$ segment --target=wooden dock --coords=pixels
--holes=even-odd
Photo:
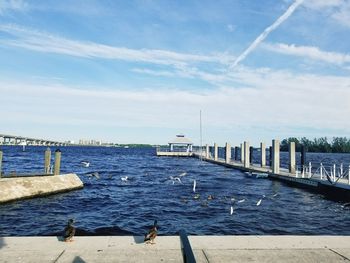
[[[335,198],[340,199],[350,200],[350,186],[347,179],[339,178],[337,182],[329,182],[326,178],[320,179],[321,178],[320,174],[313,174],[313,178],[308,178],[309,174],[307,173],[293,173],[295,174],[290,173],[288,169],[280,168],[278,173],[273,172],[273,169],[269,166],[262,166],[258,164],[249,164],[249,167],[246,167],[243,162],[231,160],[227,161],[226,159],[218,158],[216,160],[212,157],[207,157],[202,154],[202,156],[198,153],[194,153],[193,157],[201,159],[208,162],[243,171],[252,174],[266,174],[269,179],[277,180],[293,185],[297,187],[306,188],[328,194]]]

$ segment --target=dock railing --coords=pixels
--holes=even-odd
[[[179,233],[181,245],[183,255],[183,259],[185,263],[196,263],[196,260],[194,256],[193,251],[190,244],[188,237],[185,230],[180,230]]]
[[[318,179],[326,181],[326,180],[330,182],[332,184],[338,183],[340,180],[342,184],[343,183],[350,185],[350,164],[345,170],[343,163],[342,163],[338,165],[335,164],[326,166],[321,163],[320,164],[317,168],[313,167],[312,163],[310,162],[308,163],[310,164],[297,167],[296,172],[296,177],[311,179],[311,178]]]

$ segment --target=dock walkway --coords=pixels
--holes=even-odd
[[[302,188],[307,188],[333,195],[337,198],[343,199],[350,200],[350,187],[348,179],[342,178],[337,178],[337,182],[332,183],[327,180],[325,176],[321,179],[320,174],[313,174],[312,178],[308,178],[308,174],[306,173],[293,174],[288,171],[288,169],[280,168],[278,173],[273,173],[271,166],[261,166],[257,164],[250,164],[249,167],[245,167],[243,163],[238,161],[231,160],[227,162],[226,160],[221,158],[217,158],[216,160],[212,157],[206,157],[198,153],[194,153],[192,157],[200,158],[205,161],[231,168],[240,170],[244,172],[253,173],[263,173],[267,174],[270,179],[272,179],[286,182]]]
[[[184,262],[179,237],[175,236],[161,236],[156,238],[156,244],[152,245],[143,243],[143,237],[131,236],[95,236],[75,237],[73,242],[67,243],[60,241],[58,237],[0,237],[0,262],[26,262],[30,263],[51,262],[63,263],[102,262]],[[189,236],[190,241],[196,261],[205,263],[212,262],[350,262],[350,237],[346,236]]]

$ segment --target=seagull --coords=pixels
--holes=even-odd
[[[148,244],[155,244],[154,239],[156,238],[157,234],[157,220],[155,220],[153,225],[151,229],[149,230],[148,234],[145,235],[144,242],[146,242]]]
[[[81,163],[85,168],[86,166],[86,168],[90,166],[90,162],[86,161],[82,161]]]
[[[230,215],[232,215],[234,210],[233,207],[234,206],[231,206],[230,211]]]
[[[236,202],[239,203],[245,202],[245,199],[242,199],[238,201]]]
[[[175,177],[171,176],[169,178],[171,179],[173,184],[175,184],[175,181],[177,181],[182,184],[182,182],[180,178],[179,177]]]
[[[275,197],[279,194],[277,193],[272,196]]]
[[[75,233],[75,227],[73,226],[74,222],[74,219],[69,219],[67,225],[64,230],[64,241],[67,242],[71,242],[73,241],[73,237]]]
[[[196,180],[194,180],[193,183],[193,191],[195,194],[196,188]]]
[[[121,177],[121,180],[126,182],[127,180],[128,182],[128,176],[123,176],[125,177]]]
[[[261,198],[257,203],[256,206],[259,206],[261,204],[262,200]]]
[[[182,173],[178,176],[182,177],[186,175],[187,173],[188,172],[184,172]]]
[[[95,172],[91,174],[93,176],[97,179],[101,178],[100,177],[98,172]]]

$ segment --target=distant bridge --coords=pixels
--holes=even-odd
[[[10,135],[0,134],[0,145],[21,145],[40,146],[67,146],[76,145],[74,144],[65,142],[61,142],[50,140],[33,138],[21,136]]]

